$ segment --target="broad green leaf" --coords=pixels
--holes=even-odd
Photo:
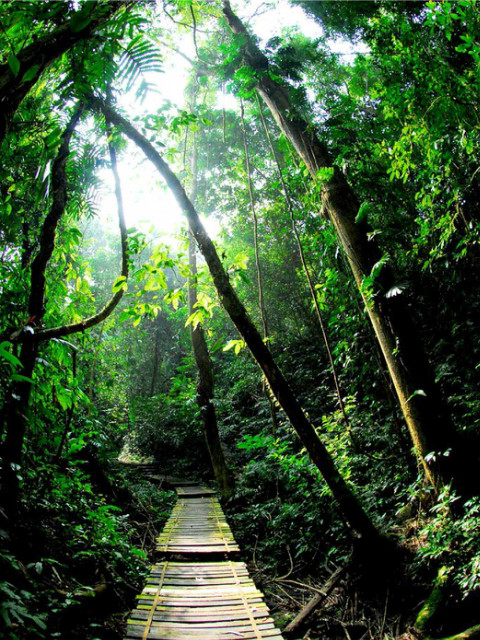
[[[8,64],[12,72],[15,76],[17,76],[20,70],[20,66],[21,66],[19,59],[12,53],[10,53],[8,57]]]
[[[27,70],[23,75],[22,80],[23,82],[27,82],[33,80],[36,76],[40,68],[40,65],[34,65],[28,69]]]
[[[74,16],[70,23],[70,29],[74,32],[78,32],[82,30],[88,26],[92,20],[92,16],[88,14],[86,16],[85,12],[81,11],[78,15]]]
[[[22,381],[27,382],[33,384],[33,380],[30,378],[29,377],[18,374],[13,374],[11,378],[13,380],[11,381],[16,381],[20,382]]]
[[[21,367],[22,365],[21,361],[14,355],[9,351],[12,345],[7,341],[3,341],[5,342],[0,343],[0,357],[9,362],[14,367]]]
[[[236,340],[231,340],[223,347],[223,351],[225,352],[234,349],[234,352],[237,356],[246,346],[246,344],[244,340],[238,339]]]
[[[128,287],[128,285],[126,281],[127,280],[125,276],[121,276],[115,280],[112,286],[112,293],[116,293],[121,290],[126,291],[127,291]]]
[[[355,223],[359,224],[368,221],[368,217],[372,211],[373,208],[371,203],[369,202],[365,202],[363,203],[362,203],[355,218]]]

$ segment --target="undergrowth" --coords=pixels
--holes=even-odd
[[[101,494],[89,475],[77,464],[63,469],[53,465],[45,466],[39,476],[38,470],[25,478],[25,498],[21,506],[20,526],[9,539],[3,534],[0,555],[0,620],[3,624],[0,637],[15,640],[57,638],[98,639],[106,640],[121,637],[122,624],[149,569],[147,552],[151,549],[155,533],[166,521],[173,499],[172,492],[160,490],[133,472],[126,472],[116,468],[109,478],[111,491],[109,496]]]

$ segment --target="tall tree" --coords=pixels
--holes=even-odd
[[[264,297],[264,290],[262,268],[260,258],[258,231],[258,218],[252,180],[251,162],[247,138],[244,114],[244,105],[242,99],[241,106],[241,114],[242,134],[245,156],[245,167],[248,186],[249,199],[253,225],[253,238],[254,244],[255,266],[257,275],[258,301],[259,310],[262,323],[264,341],[270,340],[269,329]],[[264,377],[263,382],[263,391],[269,404],[269,408],[272,422],[272,432],[275,437],[277,430],[277,420],[275,403]]]
[[[326,145],[318,137],[314,127],[301,116],[291,98],[287,86],[271,78],[268,59],[259,49],[245,27],[232,10],[229,1],[225,0],[223,11],[231,30],[236,34],[246,63],[252,70],[257,91],[269,108],[277,123],[304,162],[313,180],[322,187],[322,207],[335,229],[340,243],[345,252],[390,373],[413,443],[429,480],[436,489],[453,480],[462,493],[468,495],[479,490],[478,476],[473,470],[467,451],[463,448],[442,401],[429,363],[409,310],[401,296],[391,295],[396,283],[393,270],[385,261],[366,221],[359,214],[359,202],[339,167],[335,166]]]
[[[0,501],[5,515],[12,523],[15,518],[18,505],[19,489],[19,471],[22,461],[22,449],[28,422],[28,413],[35,362],[39,353],[40,344],[55,338],[60,338],[91,328],[104,320],[113,312],[124,293],[124,287],[120,285],[103,308],[93,315],[80,321],[51,328],[43,328],[43,321],[46,310],[47,267],[54,251],[57,231],[67,206],[67,175],[66,170],[72,136],[83,112],[81,103],[75,110],[62,136],[62,140],[52,168],[51,182],[52,202],[49,212],[43,222],[40,234],[38,250],[31,264],[27,319],[26,324],[9,336],[10,341],[21,343],[20,354],[21,374],[12,385],[5,408],[5,437],[1,452],[3,463],[2,483],[0,495]],[[128,239],[119,177],[116,164],[116,155],[113,145],[109,144],[110,157],[115,183],[122,251],[122,265],[120,278],[122,283],[127,280],[129,268],[128,257]]]
[[[234,478],[226,463],[219,432],[214,400],[214,374],[213,367],[204,330],[202,324],[191,322],[190,327],[191,342],[198,373],[197,388],[197,400],[200,410],[207,445],[215,477],[223,498],[227,499],[231,498],[234,492]],[[190,273],[188,283],[188,301],[190,314],[195,314],[198,300],[197,291],[197,266],[195,238],[189,229],[189,245],[188,249]],[[197,199],[198,170],[197,165],[197,141],[196,132],[194,132],[191,153],[191,179],[190,200],[194,207]],[[197,86],[193,89],[195,105],[196,100]],[[194,82],[198,81],[197,75]]]

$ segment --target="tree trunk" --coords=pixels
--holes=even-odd
[[[338,374],[326,328],[323,319],[317,295],[306,259],[301,239],[297,227],[293,204],[285,181],[283,177],[282,170],[279,158],[274,146],[262,109],[260,101],[257,94],[257,101],[260,116],[274,161],[277,167],[278,174],[284,195],[292,227],[292,231],[296,241],[299,256],[315,310],[321,335],[326,349],[331,371],[340,409],[347,429],[352,439],[352,428],[347,414],[340,386]]]
[[[108,146],[112,171],[114,178],[114,188],[117,205],[121,247],[121,269],[120,276],[123,280],[120,286],[103,308],[93,315],[78,322],[51,328],[42,329],[36,333],[36,341],[40,342],[73,334],[82,331],[82,332],[98,324],[110,316],[117,306],[123,296],[124,290],[129,274],[128,237],[121,186],[117,165],[116,151],[113,143],[109,141]],[[107,133],[110,133],[110,124],[107,119]],[[53,250],[54,235],[51,240]]]
[[[314,463],[322,474],[353,534],[370,551],[375,551],[379,557],[382,551],[392,550],[386,540],[379,532],[348,485],[338,471],[328,451],[320,440],[314,427],[308,420],[297,399],[274,360],[260,333],[253,324],[231,284],[214,246],[179,180],[151,143],[128,122],[107,105],[97,98],[91,96],[90,101],[92,106],[103,111],[110,120],[123,129],[127,136],[138,145],[162,175],[187,218],[192,233],[207,264],[222,304],[244,340],[268,381],[279,404],[285,412]]]
[[[264,340],[268,342],[269,336],[269,330],[267,317],[264,300],[263,278],[260,260],[258,236],[258,220],[253,189],[251,173],[251,165],[244,116],[244,106],[242,100],[241,105],[241,114],[242,132],[245,156],[246,173],[252,218],[253,225],[254,245],[255,263],[257,275],[258,297],[258,302],[260,314],[262,322]],[[263,377],[262,384],[263,392],[268,402],[270,414],[272,422],[272,436],[276,438],[278,426],[275,403],[265,378]]]
[[[240,20],[232,11],[229,2],[224,0],[224,13],[233,32],[241,36],[246,63],[255,71],[258,92],[269,108],[278,125],[304,162],[314,181],[322,180],[320,169],[331,168],[334,174],[323,184],[322,204],[324,210],[336,230],[339,241],[345,252],[390,373],[413,443],[422,463],[427,477],[437,490],[445,483],[452,481],[465,496],[479,489],[479,479],[474,465],[467,463],[467,457],[462,448],[440,396],[433,374],[403,295],[392,295],[395,279],[391,268],[385,264],[374,282],[372,295],[367,292],[365,282],[382,258],[380,248],[369,235],[370,230],[366,222],[356,221],[359,205],[354,193],[338,167],[334,166],[327,148],[318,138],[313,127],[300,117],[292,102],[287,88],[271,79],[268,70],[268,60],[258,48]]]
[[[51,329],[41,329],[45,310],[46,273],[48,264],[54,250],[58,225],[64,213],[67,201],[66,167],[72,135],[84,109],[80,104],[72,116],[62,136],[62,141],[52,167],[51,183],[52,201],[50,209],[41,228],[38,251],[31,265],[31,274],[27,325],[14,333],[14,339],[21,342],[20,360],[22,364],[21,375],[27,379],[14,382],[6,403],[5,416],[5,426],[6,434],[2,449],[2,481],[0,489],[0,514],[8,520],[10,525],[14,522],[18,506],[20,486],[18,473],[21,465],[23,443],[28,423],[28,408],[31,391],[31,380],[40,343],[46,340],[71,334],[98,324],[112,313],[124,293],[122,288],[115,294],[100,312],[80,322]],[[128,240],[119,177],[117,172],[115,150],[110,143],[110,154],[115,183],[115,192],[117,200],[122,252],[122,267],[121,274],[126,280],[128,276]]]
[[[206,441],[215,477],[222,496],[226,500],[232,497],[234,493],[234,478],[227,466],[220,439],[214,403],[214,381],[213,368],[204,331],[201,323],[194,326],[192,322],[190,326],[191,341],[195,360],[198,372],[197,387],[197,399],[203,424]],[[190,274],[188,285],[189,314],[195,313],[197,301],[197,268],[195,239],[189,230],[189,258]],[[190,198],[192,203],[195,203],[197,195],[197,158],[196,137],[194,133],[191,164],[192,168],[191,172],[192,184]]]
[[[155,395],[155,389],[156,389],[158,373],[160,361],[160,353],[159,355],[160,347],[160,338],[159,329],[156,325],[159,323],[156,323],[155,328],[155,336],[153,367],[151,380],[150,387],[150,391],[149,396],[152,397]]]
[[[32,384],[31,380],[39,347],[35,334],[35,328],[41,325],[45,311],[44,304],[46,284],[46,269],[54,249],[56,229],[64,212],[67,198],[66,179],[66,164],[68,157],[71,138],[81,115],[82,107],[77,107],[62,136],[62,142],[52,167],[51,185],[52,193],[52,205],[43,223],[40,235],[39,249],[31,265],[31,277],[28,307],[28,324],[21,332],[20,338],[22,342],[19,359],[22,364],[21,375],[27,379],[14,382],[6,402],[5,417],[5,426],[6,434],[2,449],[2,480],[0,492],[0,502],[5,516],[10,522],[14,520],[18,506],[19,492],[19,473],[21,464],[23,443],[28,422],[27,416]]]
[[[27,380],[16,381],[13,385],[6,402],[5,413],[5,438],[2,448],[2,468],[0,494],[0,523],[3,523],[8,532],[15,520],[19,505],[19,492],[23,442],[28,422],[28,410],[32,385],[29,381],[32,377],[38,352],[38,344],[35,342],[33,332],[25,331],[19,357],[22,364],[21,374]]]

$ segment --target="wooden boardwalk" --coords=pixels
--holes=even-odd
[[[204,487],[183,487],[176,490],[180,497],[164,529],[158,539],[157,551],[164,556],[164,560],[154,565],[136,607],[131,613],[127,623],[126,639],[187,640],[259,640],[266,638],[273,640],[282,640],[281,634],[275,627],[261,593],[250,578],[245,563],[231,560],[231,553],[239,550],[217,499]],[[200,563],[197,558],[199,553],[204,555]],[[219,561],[219,554],[223,554],[223,559]]]
[[[198,497],[196,493],[190,497],[181,497],[175,506],[171,515],[157,541],[157,551],[163,553],[187,554],[208,553],[228,553],[240,550],[227,523],[217,498],[209,495]]]

